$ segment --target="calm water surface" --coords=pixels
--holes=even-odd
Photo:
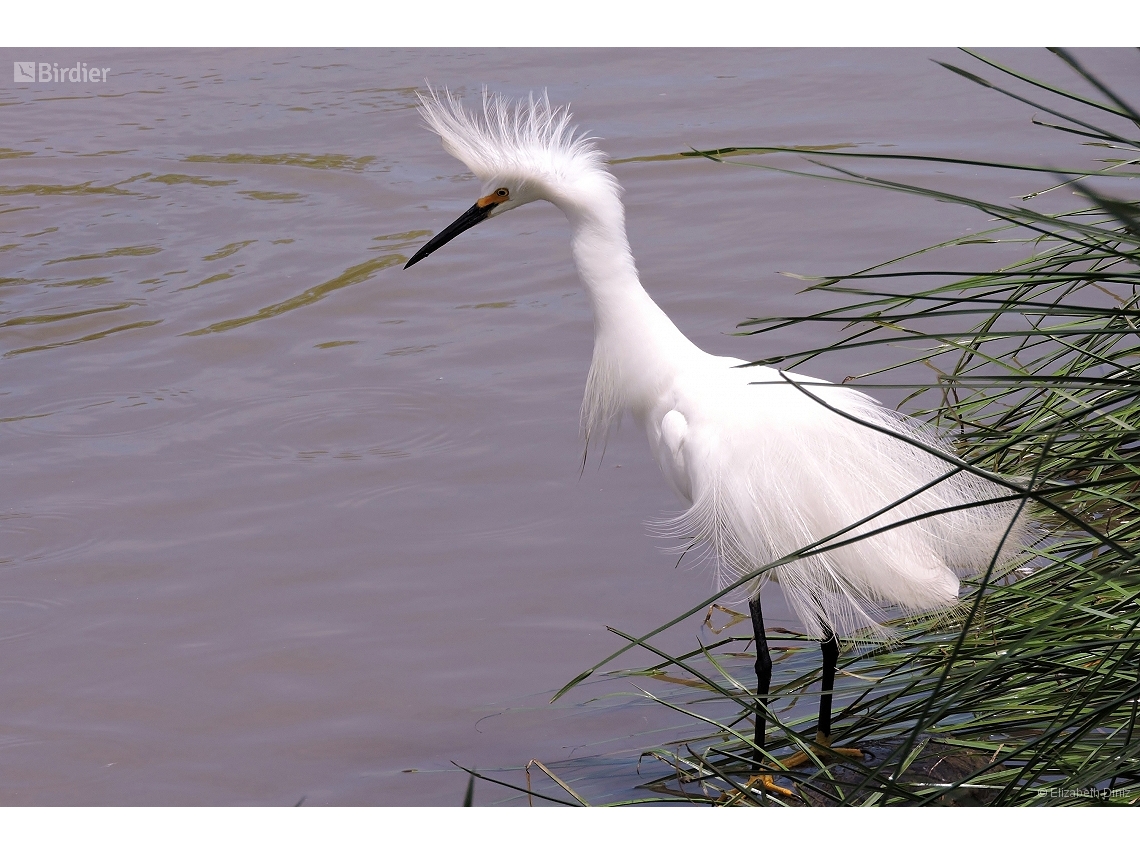
[[[571,267],[565,221],[552,206],[533,206],[475,229],[409,272],[400,268],[416,247],[472,203],[479,186],[420,124],[413,94],[426,78],[472,98],[483,84],[515,96],[545,87],[620,159],[729,145],[859,144],[915,152],[1071,163],[1075,140],[1030,125],[1031,112],[939,68],[928,59],[967,60],[951,51],[30,50],[4,52],[0,72],[23,60],[109,67],[108,82],[0,84],[0,675],[0,802],[7,804],[295,804],[458,804],[467,780],[450,761],[486,769],[607,753],[635,734],[675,723],[670,713],[630,701],[582,705],[609,688],[587,687],[549,707],[551,692],[620,644],[607,625],[638,633],[662,623],[711,593],[710,568],[681,565],[646,534],[643,522],[679,511],[635,429],[627,426],[582,473],[577,414],[593,339],[588,304]],[[826,304],[776,272],[843,273],[986,225],[979,215],[916,199],[701,161],[631,161],[613,167],[626,192],[630,237],[646,287],[688,335],[704,349],[753,358],[804,346],[793,338],[733,338],[734,324],[753,314],[803,311]],[[959,188],[1005,198],[1040,187],[1037,179],[997,187],[982,173],[958,172]],[[875,363],[868,356],[820,361],[814,372],[833,380]],[[1032,52],[999,53],[1030,71],[1060,75],[1055,59]],[[1137,73],[1130,53],[1092,53],[1092,65]],[[769,622],[793,625],[776,589],[770,589]],[[476,801],[492,803],[510,795],[480,784]],[[679,637],[701,632],[693,618]]]

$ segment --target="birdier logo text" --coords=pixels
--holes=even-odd
[[[13,79],[14,83],[106,83],[111,68],[90,66],[84,62],[78,62],[71,66],[61,66],[57,63],[25,61],[14,61]]]

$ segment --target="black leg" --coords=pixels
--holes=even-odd
[[[759,594],[749,602],[755,638],[756,651],[757,699],[755,733],[755,743],[761,750],[765,745],[766,715],[763,706],[768,703],[772,669],[772,663],[767,642]],[[758,750],[753,753],[754,766],[758,770],[762,762],[762,756]]]
[[[821,644],[823,664],[822,689],[819,711],[818,730],[819,735],[829,739],[831,735],[832,698],[838,655],[838,644],[835,636],[832,632]]]

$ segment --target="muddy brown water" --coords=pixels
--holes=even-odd
[[[426,78],[473,98],[483,84],[516,97],[543,88],[603,140],[626,192],[630,237],[646,287],[689,336],[705,349],[752,358],[803,347],[802,332],[733,338],[734,324],[754,314],[799,312],[826,304],[777,272],[842,273],[987,225],[979,214],[910,197],[699,161],[637,160],[647,156],[730,145],[859,144],[886,150],[1062,163],[1085,157],[1073,138],[1032,126],[1032,112],[932,64],[970,60],[950,50],[5,50],[0,89],[0,512],[0,802],[8,804],[295,804],[458,804],[467,780],[450,762],[490,769],[606,752],[630,735],[670,726],[669,711],[621,699],[594,713],[589,686],[549,707],[552,691],[620,645],[605,626],[644,632],[710,595],[711,569],[681,564],[646,533],[643,522],[679,511],[634,428],[627,425],[582,472],[577,414],[591,347],[591,316],[569,259],[566,223],[553,207],[536,205],[481,226],[406,273],[401,262],[472,202],[478,185],[420,124],[413,94]],[[919,166],[882,173],[912,178],[940,174],[1003,200],[1042,183]],[[10,82],[8,69],[22,62],[109,68],[106,82]],[[1067,81],[1062,66],[1043,52],[1000,51],[1001,59]],[[835,380],[891,355],[822,359],[812,371]],[[1135,80],[1136,62],[1127,51],[1087,52],[1091,65]],[[770,589],[768,621],[793,626],[776,589]],[[681,626],[686,640],[701,631],[696,617]],[[506,797],[480,785],[477,802]]]

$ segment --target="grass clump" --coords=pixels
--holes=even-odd
[[[1128,181],[1140,174],[1140,113],[1070,53],[1053,51],[1087,95],[1034,78],[970,52],[977,72],[942,62],[949,71],[1035,108],[1034,122],[1068,134],[1105,155],[1097,168],[1067,168],[839,150],[798,151],[807,163],[790,169],[763,162],[776,149],[737,147],[689,154],[740,167],[768,169],[903,192],[977,209],[993,220],[988,229],[846,276],[814,280],[808,289],[835,295],[835,306],[807,316],[753,318],[741,324],[741,335],[761,334],[787,326],[830,324],[842,331],[834,345],[764,360],[790,370],[835,349],[904,348],[906,359],[847,381],[871,388],[904,388],[904,407],[950,436],[964,461],[1015,482],[1043,531],[1020,569],[1000,577],[992,570],[963,588],[963,614],[896,621],[897,638],[888,646],[845,645],[835,692],[835,732],[840,742],[865,748],[864,762],[780,772],[779,759],[811,742],[820,665],[818,644],[789,631],[770,633],[775,666],[770,710],[779,721],[767,747],[770,763],[797,797],[776,799],[748,786],[754,696],[749,638],[730,634],[738,619],[729,610],[723,638],[677,655],[654,645],[655,635],[714,604],[714,597],[644,636],[627,638],[627,646],[570,683],[575,685],[620,654],[637,646],[659,658],[657,665],[634,672],[682,687],[667,696],[645,695],[698,723],[702,732],[643,752],[667,768],[646,787],[661,798],[725,804],[962,804],[1035,805],[1140,803],[1140,567],[1140,377],[1136,370],[1140,351],[1140,206]],[[1046,186],[1014,202],[992,201],[864,174],[864,166],[886,160],[925,161],[1041,175]],[[980,247],[1024,248],[1019,260],[966,271],[915,267],[926,259],[951,257],[969,244],[972,258]],[[1059,208],[1061,187],[1076,206]]]

